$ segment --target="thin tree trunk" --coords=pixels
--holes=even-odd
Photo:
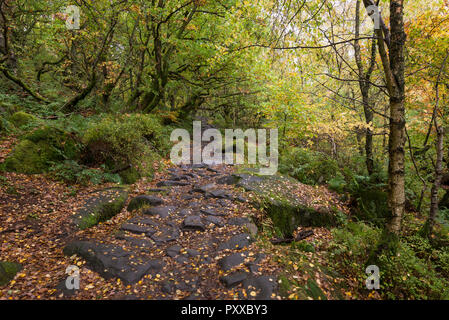
[[[446,62],[449,56],[449,49],[440,68],[438,76],[436,82],[435,87],[435,91],[436,97],[434,110],[432,119],[434,123],[437,135],[436,148],[437,158],[436,156],[435,173],[435,177],[434,182],[432,186],[431,193],[431,202],[429,216],[428,220],[426,224],[427,228],[426,232],[430,239],[432,234],[438,212],[438,202],[439,204],[438,194],[441,184],[443,173],[443,166],[444,144],[444,127],[438,123],[439,95],[439,90],[440,78],[443,71],[445,67]]]

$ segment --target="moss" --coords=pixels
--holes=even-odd
[[[312,208],[302,205],[292,203],[284,199],[285,200],[265,200],[264,208],[272,220],[277,230],[279,231],[280,235],[286,237],[291,236],[298,226],[311,227],[334,226],[338,225],[339,223],[337,216],[332,212],[320,212]]]
[[[296,249],[305,252],[310,252],[314,253],[315,251],[315,247],[310,243],[306,241],[300,241],[298,242],[293,242],[291,243],[291,247],[292,249]]]
[[[133,167],[119,173],[121,180],[122,178],[122,183],[127,184],[132,184],[139,180],[141,176],[138,170]]]
[[[79,147],[73,138],[70,134],[56,128],[46,126],[36,130],[25,136],[23,140],[17,145],[13,152],[5,161],[5,166],[6,170],[29,174],[46,172],[53,163],[69,159],[76,159],[79,154]]]
[[[280,296],[285,298],[288,297],[289,293],[290,292],[292,288],[296,286],[296,283],[292,283],[285,274],[283,274],[279,276],[279,292]]]
[[[75,221],[80,229],[85,229],[93,226],[101,222],[106,221],[120,212],[124,206],[128,196],[127,192],[122,189],[112,189],[106,190],[107,194],[101,195],[97,197],[92,198],[91,204],[89,203],[79,212],[79,216],[75,217]],[[109,191],[116,192],[113,196]]]
[[[17,128],[20,128],[28,125],[36,121],[37,119],[36,117],[32,115],[22,111],[20,111],[15,113],[9,118],[9,121],[14,124]]]
[[[309,279],[304,289],[308,296],[316,300],[327,300],[327,298],[326,296],[318,285],[314,280],[310,279]]]
[[[43,172],[47,166],[47,154],[45,149],[41,150],[38,144],[36,144],[28,140],[23,140],[18,144],[14,150],[12,155],[8,157],[5,161],[5,169],[9,171],[14,171],[22,173],[30,174],[39,173]]]
[[[17,263],[4,261],[0,261],[0,286],[4,286],[12,280],[16,274],[18,272],[22,269],[21,265]]]

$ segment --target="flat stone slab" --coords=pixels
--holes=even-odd
[[[124,240],[128,242],[134,247],[142,250],[145,249],[153,248],[154,246],[153,242],[152,242],[148,240],[136,238],[129,236],[117,235],[119,236],[116,236],[117,239]]]
[[[134,252],[129,252],[118,246],[110,244],[104,244],[85,241],[75,241],[68,244],[64,249],[64,254],[68,256],[76,254],[86,260],[89,267],[107,279],[112,278],[119,278],[127,284],[133,284],[137,282],[146,274],[152,270],[160,270],[162,267],[162,262],[158,260],[143,260],[136,258]]]
[[[233,250],[234,249],[242,249],[250,245],[252,241],[252,239],[250,235],[246,233],[241,233],[243,234],[239,234],[232,237],[227,241],[219,246],[217,250],[219,251],[227,249]]]
[[[81,229],[85,229],[107,220],[119,213],[122,209],[128,197],[128,193],[123,188],[110,188],[94,192],[83,204],[72,217],[72,221]]]
[[[231,194],[227,192],[227,190],[218,189],[216,190],[212,190],[207,193],[207,197],[209,198],[226,199],[231,199],[232,197],[232,195]]]
[[[167,224],[166,226],[162,226],[161,229],[163,230],[158,231],[152,235],[151,234],[151,239],[157,243],[164,243],[173,241],[177,240],[180,236],[180,232],[178,228],[173,225]]]
[[[137,225],[129,223],[124,223],[121,227],[120,229],[126,231],[137,234],[144,234],[148,236],[150,236],[156,232],[157,231],[153,228],[148,227],[144,227]]]
[[[273,295],[277,287],[277,279],[272,276],[261,276],[253,277],[255,276],[247,278],[243,282],[243,286],[246,290],[249,297],[251,292],[254,291],[256,292],[255,300],[269,300],[273,299]]]
[[[211,191],[216,185],[213,183],[209,184],[200,186],[197,186],[193,188],[193,191],[196,192],[206,193]]]
[[[243,263],[248,254],[244,253],[238,252],[225,257],[224,257],[218,261],[218,264],[223,271],[227,271]]]
[[[158,227],[160,224],[152,219],[152,218],[140,216],[136,216],[127,221],[129,222],[127,223],[140,224],[147,225],[155,227]]]
[[[223,213],[218,212],[212,209],[201,209],[200,212],[206,215],[217,216],[225,216],[225,214]]]
[[[160,198],[155,196],[147,195],[140,195],[138,196],[133,198],[128,205],[127,210],[128,211],[133,211],[139,209],[144,206],[156,206],[160,205],[164,203],[163,199]]]
[[[185,218],[182,224],[183,231],[184,230],[195,230],[204,231],[205,229],[205,227],[200,216],[189,216]]]
[[[203,219],[209,224],[213,224],[219,227],[223,227],[225,224],[224,220],[222,218],[215,216],[207,216]]]
[[[186,186],[190,184],[189,182],[179,181],[165,180],[167,181],[161,181],[156,184],[157,187],[161,187],[168,186],[168,187],[175,186]]]
[[[160,216],[161,218],[165,218],[169,216],[175,209],[176,211],[176,207],[172,206],[157,206],[159,207],[154,207],[144,210],[142,213],[146,215],[156,216]]]
[[[168,256],[173,258],[179,255],[182,248],[180,245],[174,245],[168,248],[167,248],[166,252]]]
[[[221,277],[220,280],[225,286],[227,288],[231,288],[236,286],[241,283],[248,278],[249,274],[246,272],[235,272],[231,274],[226,276]]]

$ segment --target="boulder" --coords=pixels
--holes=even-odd
[[[107,220],[119,213],[123,208],[128,196],[127,190],[120,188],[109,188],[94,192],[84,203],[72,217],[72,221],[81,229],[85,229]]]
[[[133,211],[141,208],[144,206],[155,206],[163,204],[164,201],[160,198],[155,196],[147,195],[140,195],[133,198],[128,205],[127,210],[128,211]]]
[[[127,284],[133,284],[137,282],[146,274],[152,270],[160,270],[162,267],[162,262],[159,260],[143,260],[136,258],[133,252],[125,251],[122,247],[110,244],[104,244],[85,241],[75,241],[68,244],[63,250],[64,254],[68,256],[77,255],[86,260],[88,267],[102,275],[105,279],[114,278],[119,278]]]

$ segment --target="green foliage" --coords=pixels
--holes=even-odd
[[[390,299],[449,299],[446,288],[449,284],[447,277],[448,258],[447,251],[434,249],[427,239],[415,235],[399,240],[395,254],[384,250],[376,258],[376,263],[380,269],[381,294]],[[382,236],[382,231],[378,228],[369,226],[361,222],[350,222],[344,229],[333,229],[334,240],[329,249],[330,257],[335,264],[336,269],[359,280],[361,292],[365,292],[364,283],[366,276],[364,272],[369,258],[376,249],[379,240]]]
[[[20,264],[12,262],[4,261],[0,261],[0,286],[4,286],[5,285],[14,278],[15,274],[20,271],[23,268]]]
[[[86,145],[86,153],[84,161],[90,164],[105,164],[108,169],[114,170],[127,165],[133,166],[141,173],[147,175],[152,173],[152,162],[159,157],[160,154],[165,154],[169,149],[168,139],[158,119],[150,115],[136,114],[131,115],[117,116],[107,116],[97,123],[88,128],[83,137],[83,140]]]
[[[312,151],[302,148],[287,148],[281,155],[279,163],[279,171],[288,174],[303,183],[313,185],[318,184],[327,183],[336,176],[334,175],[340,170],[336,160],[332,159],[324,154]]]
[[[56,179],[59,180],[70,183],[73,183],[85,185],[89,183],[95,184],[99,184],[108,182],[121,183],[121,177],[117,174],[112,174],[105,172],[101,169],[97,169],[89,168],[85,166],[79,164],[73,160],[66,160],[61,163],[56,163],[51,167],[49,169],[50,175]]]
[[[37,121],[36,117],[32,115],[22,111],[21,111],[14,113],[8,120],[18,128],[22,128],[31,126],[32,125]]]
[[[296,242],[292,242],[291,245],[291,247],[292,249],[296,249],[305,252],[315,252],[315,247],[309,242],[303,240],[303,241]]]
[[[80,146],[73,136],[66,132],[50,126],[43,126],[24,136],[24,137],[15,148],[11,155],[5,161],[5,166],[6,170],[29,174],[46,172],[53,163],[69,159],[75,159],[79,156]]]

